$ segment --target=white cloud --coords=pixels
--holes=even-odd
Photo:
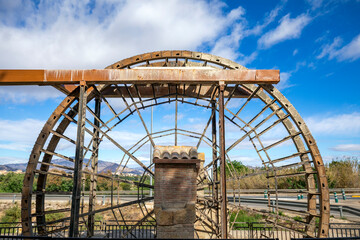
[[[322,46],[322,50],[320,54],[316,57],[319,59],[323,58],[327,56],[328,56],[328,59],[332,59],[336,58],[339,61],[346,61],[344,60],[354,61],[360,58],[360,34],[357,35],[357,36],[353,38],[351,42],[339,49],[343,42],[343,40],[339,37],[334,38],[333,42],[330,44],[326,44]]]
[[[359,58],[360,58],[360,34],[359,34],[348,44],[339,50],[338,50],[336,55],[337,55],[338,60],[341,61],[348,60],[353,61]]]
[[[307,0],[308,4],[311,4],[309,5],[313,8],[311,9],[314,10],[320,7],[321,7],[321,6],[323,2],[323,0]]]
[[[195,50],[206,43],[213,42],[242,18],[243,11],[241,7],[233,10],[228,14],[224,14],[222,10],[226,5],[219,1],[205,1],[177,0],[167,1],[155,0],[151,1],[129,0],[120,2],[111,0],[93,2],[89,0],[75,1],[67,0],[58,2],[50,1],[41,1],[37,4],[30,1],[13,0],[15,1],[0,1],[0,68],[8,68],[23,69],[31,68],[60,69],[80,69],[103,68],[121,59],[145,52],[167,49],[184,49]],[[53,98],[53,92],[43,90],[38,95],[27,87],[23,87],[16,90],[0,90],[0,96],[8,101],[23,102]],[[219,51],[220,47],[216,47],[216,51],[225,57],[231,57],[225,50]],[[239,31],[235,30],[231,38],[239,39]],[[16,95],[21,95],[17,100]],[[229,42],[225,38],[223,42]]]
[[[308,15],[304,14],[299,15],[295,18],[290,18],[290,14],[286,14],[280,21],[280,23],[277,28],[268,32],[259,39],[258,42],[259,47],[264,48],[268,48],[280,42],[291,39],[299,38],[304,27],[310,23],[312,19]]]
[[[341,144],[343,145],[338,145],[332,148],[332,150],[345,152],[352,151],[359,151],[360,153],[360,144]]]
[[[46,86],[1,86],[0,89],[0,103],[6,102],[19,103],[27,103],[31,101],[44,101],[48,99],[53,99],[62,97],[66,96],[64,94],[52,87]]]
[[[17,120],[6,120],[0,119],[0,149],[14,150],[23,151],[29,151],[33,146],[37,137],[39,134],[45,122],[40,120],[33,119]]]
[[[277,89],[282,90],[288,88],[292,86],[294,86],[289,83],[289,80],[292,74],[292,72],[280,72],[280,81],[276,86]]]
[[[360,112],[354,112],[350,114],[345,114],[330,116],[321,116],[309,117],[305,118],[305,121],[312,133],[325,135],[350,136],[358,137],[360,133]]]
[[[329,59],[331,59],[335,57],[336,55],[336,48],[338,48],[342,43],[342,39],[340,37],[336,37],[331,44],[326,44],[322,46],[322,51],[317,57],[319,60],[327,55],[329,56]]]
[[[240,44],[243,39],[252,35],[258,35],[262,33],[263,29],[267,27],[271,23],[275,20],[279,13],[282,9],[285,3],[285,0],[268,13],[265,14],[264,22],[256,24],[253,28],[249,28],[248,24],[246,20],[243,16],[245,15],[245,10],[241,7],[236,8],[229,13],[227,18],[228,20],[232,27],[230,34],[223,36],[219,39],[217,39],[210,53],[229,59],[234,60],[245,66],[249,64],[255,60],[258,55],[256,51],[247,56],[239,51]],[[236,16],[236,20],[235,18],[230,16]],[[231,21],[235,21],[232,25]]]
[[[1,50],[0,67],[8,68],[102,68],[120,59],[144,52],[165,49],[195,49],[203,44],[216,38],[241,16],[241,11],[235,9],[227,15],[222,14],[220,3],[214,2],[182,0],[164,1],[157,0],[151,1],[141,1],[135,0],[118,3],[107,1],[100,3],[96,2],[91,10],[89,1],[72,1],[68,0],[59,2],[40,2],[37,10],[34,6],[22,16],[24,27],[4,23],[3,16],[1,20],[0,31]],[[8,15],[17,15],[23,4],[29,9],[29,3],[21,3],[18,7],[8,8]]]
[[[293,52],[293,56],[294,56],[298,53],[298,49],[295,49]]]
[[[29,160],[26,158],[18,158],[14,157],[0,156],[0,165],[8,164],[17,163],[25,163]]]
[[[211,51],[212,54],[216,55],[233,60],[236,60],[241,54],[236,50],[239,48],[240,42],[245,36],[246,22],[242,17],[245,13],[245,11],[242,7],[238,7],[237,9],[232,10],[229,14],[231,20],[236,19],[242,20],[241,21],[234,23],[230,34],[222,37],[216,40],[215,44]]]

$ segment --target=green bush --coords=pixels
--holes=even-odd
[[[5,215],[1,218],[1,222],[4,223],[10,223],[19,222],[21,217],[21,211],[20,207],[16,204],[14,204],[16,205],[6,210],[5,211]],[[11,224],[8,226],[12,226]],[[2,225],[2,226],[6,227],[3,225]]]
[[[22,174],[11,172],[9,172],[9,173],[1,175],[0,176],[0,192],[17,193],[22,191],[23,182],[24,176],[24,174],[20,173]]]

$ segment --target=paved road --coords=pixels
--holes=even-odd
[[[331,214],[340,219],[340,207],[342,207],[343,212],[343,216],[351,220],[360,221],[360,217],[359,198],[354,198],[348,197],[346,201],[340,199],[339,203],[335,204],[333,199],[331,202]],[[287,196],[285,197],[279,197],[279,207],[283,207],[292,209],[297,210],[307,210],[306,196],[301,200],[297,200],[297,196]],[[268,209],[267,205],[268,203],[267,199],[260,195],[247,195],[245,196],[241,196],[240,200],[243,205],[252,208],[264,209]],[[71,195],[60,195],[52,194],[46,196],[47,200],[54,201],[66,202],[71,200]],[[16,194],[0,193],[0,200],[11,201],[20,201],[21,197],[21,194]],[[137,195],[120,195],[121,202],[126,202],[130,201],[137,200]],[[106,203],[110,202],[110,195],[98,195],[97,200],[101,205],[105,201]],[[228,195],[229,202],[233,202],[233,197]],[[88,196],[85,195],[85,201],[88,201]],[[236,197],[234,202],[238,202],[238,198]],[[116,196],[114,196],[114,201],[116,201]],[[33,200],[35,200],[35,196],[33,196]]]

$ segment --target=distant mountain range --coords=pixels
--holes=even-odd
[[[98,171],[101,172],[107,172],[109,171],[114,173],[118,167],[120,165],[119,164],[111,162],[99,160],[98,163]],[[24,172],[25,172],[27,165],[27,163],[16,163],[14,164],[10,164],[0,165],[0,170],[11,171],[16,171],[20,170]],[[68,167],[73,167],[74,165],[73,163],[67,160],[63,159],[53,159],[51,163]],[[142,168],[130,168],[126,167],[123,171],[124,174],[128,174],[141,175],[143,172]],[[90,160],[85,158],[83,168],[86,168],[85,164]],[[56,169],[55,167],[51,167],[51,168]],[[123,167],[118,168],[121,170],[122,168]],[[60,169],[63,170],[68,171],[65,169]]]

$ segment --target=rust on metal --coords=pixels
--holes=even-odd
[[[202,68],[190,69],[183,68],[179,69],[146,69],[104,69],[82,70],[0,70],[0,85],[44,85],[67,84],[79,84],[82,80],[89,84],[114,84],[129,83],[136,84],[163,83],[193,83],[195,82],[212,84],[221,80],[228,84],[252,83],[263,84],[277,84],[280,80],[279,70],[233,70],[211,69],[200,69]]]
[[[268,174],[267,181],[274,181],[274,187],[268,187],[269,195],[269,208],[274,209],[276,213],[264,212],[267,221],[275,226],[288,227],[285,217],[279,215],[278,198],[281,189],[277,189],[277,179],[281,177],[303,177],[306,183],[307,203],[308,211],[302,211],[303,221],[286,220],[304,228],[300,231],[293,229],[306,237],[324,237],[328,235],[330,208],[328,186],[323,162],[315,141],[302,118],[291,104],[272,84],[279,81],[279,70],[249,70],[239,64],[217,56],[203,53],[187,51],[160,51],[139,55],[119,61],[109,66],[104,70],[0,70],[0,85],[51,85],[67,95],[51,115],[41,131],[30,156],[24,179],[22,195],[22,235],[46,234],[46,225],[56,222],[46,222],[46,215],[52,212],[45,209],[47,193],[46,184],[48,174],[54,174],[49,167],[59,167],[70,171],[65,175],[72,178],[75,173],[74,169],[52,163],[53,155],[74,162],[70,156],[64,156],[59,147],[60,140],[68,141],[75,146],[76,141],[67,136],[69,127],[77,124],[79,105],[80,88],[78,84],[82,81],[87,87],[86,109],[94,118],[93,122],[86,117],[84,130],[93,139],[93,146],[80,144],[85,152],[92,151],[96,157],[102,139],[106,138],[124,154],[118,168],[125,168],[130,160],[145,170],[139,181],[125,180],[115,175],[102,175],[96,166],[97,157],[93,158],[90,167],[82,171],[82,177],[89,177],[95,181],[91,191],[94,198],[89,203],[89,208],[84,207],[84,200],[80,204],[83,211],[71,221],[88,217],[89,235],[93,235],[93,217],[95,213],[112,212],[118,224],[122,220],[117,218],[113,211],[118,211],[122,217],[123,207],[138,203],[144,215],[135,225],[141,223],[151,217],[152,211],[148,210],[145,203],[154,199],[150,197],[143,197],[139,190],[138,200],[123,204],[111,202],[111,206],[104,207],[95,204],[96,178],[103,178],[115,184],[125,181],[136,186],[153,189],[153,185],[144,182],[147,177],[154,174],[151,167],[146,166],[135,156],[150,143],[157,142],[159,138],[173,135],[198,139],[198,146],[203,147],[206,143],[212,150],[212,161],[200,171],[197,185],[198,193],[196,215],[203,228],[197,234],[205,231],[209,234],[207,238],[231,237],[235,222],[226,217],[228,211],[237,214],[239,209],[245,209],[243,203],[235,202],[235,194],[233,190],[233,201],[226,202],[226,185],[234,187],[236,182],[253,175],[240,175],[234,170],[229,156],[231,149],[246,139],[252,143],[264,168],[263,174]],[[186,130],[175,124],[175,128],[149,133],[140,112],[154,106],[173,102],[195,106],[205,110],[211,110],[212,136],[205,134],[210,122],[199,132]],[[128,149],[121,145],[110,133],[114,126],[121,124],[129,117],[137,113],[143,123],[147,135]],[[288,134],[279,142],[273,141],[265,146],[262,138],[264,134],[277,125],[283,125]],[[181,161],[191,161],[190,152],[183,153],[172,150],[158,156],[158,162]],[[284,141],[290,141],[294,146],[295,152],[283,158],[272,156],[267,150],[278,147]],[[303,167],[301,175],[290,176],[272,174],[274,170],[286,169],[290,166]],[[247,123],[243,118],[243,114],[255,100],[262,103],[264,107],[259,109]],[[225,129],[228,125],[237,128],[241,135],[231,143],[225,143]],[[93,110],[94,99],[100,99],[112,115],[110,120],[104,119],[105,115],[100,115],[100,108]],[[227,103],[234,98],[245,98],[240,107],[235,107]],[[119,111],[109,98],[117,98],[126,105]],[[66,225],[71,217],[65,217],[55,221]],[[207,188],[212,190],[209,197],[200,192]],[[286,164],[285,160],[293,158],[298,161],[293,164]],[[32,212],[33,196],[36,196],[36,209]],[[114,187],[111,187],[111,199],[116,199]],[[134,228],[126,226],[127,232],[131,235]],[[73,199],[75,207],[79,208],[79,201]],[[319,222],[318,232],[314,227],[317,219]],[[216,120],[217,113],[220,121],[219,126]],[[76,236],[74,223],[72,229]],[[37,185],[33,183],[37,177]],[[240,200],[240,184],[238,188]],[[318,197],[319,205],[315,204]],[[123,169],[117,169],[121,174]]]

